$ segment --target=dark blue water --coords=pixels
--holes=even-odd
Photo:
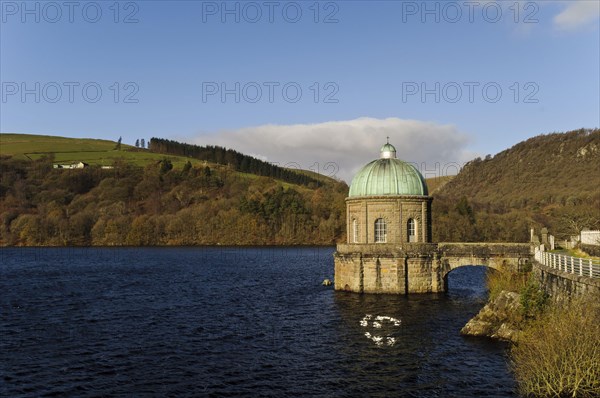
[[[446,295],[382,296],[337,292],[320,284],[324,278],[333,278],[332,248],[273,249],[167,248],[129,249],[0,249],[0,397],[26,396],[305,396],[500,397],[513,396],[514,382],[507,368],[504,345],[484,339],[460,337],[459,329],[484,305],[484,268],[466,267],[450,273],[451,292]]]

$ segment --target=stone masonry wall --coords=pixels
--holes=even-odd
[[[368,200],[363,198],[346,198],[347,208],[347,224],[348,228],[347,239],[348,244],[355,243],[354,234],[354,221],[356,220],[358,233],[356,243],[367,244],[375,243],[375,221],[379,218],[385,219],[387,230],[387,243],[393,243],[400,244],[408,241],[407,232],[407,224],[410,217],[417,222],[417,242],[429,242],[431,238],[430,222],[431,218],[431,198],[419,196],[394,196],[392,197],[369,197]]]
[[[424,257],[409,258],[407,259],[408,265],[408,291],[412,293],[426,293],[437,292],[438,290],[434,291],[432,282],[433,276],[433,256],[422,256]]]
[[[335,271],[334,286],[335,290],[340,290],[358,292],[363,292],[362,279],[363,281],[362,259],[360,254],[352,254],[340,255],[336,253],[334,262],[335,264]]]
[[[388,257],[368,257],[363,259],[364,278],[363,289],[364,293],[405,293],[405,272],[403,259]]]
[[[508,269],[514,271],[533,265],[533,272],[540,284],[555,302],[569,301],[572,297],[591,296],[600,298],[600,280],[559,271],[542,265],[532,259],[530,247],[525,244],[447,243],[434,244],[426,243],[416,244],[340,244],[335,255],[335,289],[364,293],[388,293],[397,294],[443,292],[446,288],[446,276],[452,269],[465,265],[486,265],[493,268],[504,270]]]
[[[389,293],[393,294],[418,293],[424,293],[441,290],[435,290],[444,286],[432,280],[436,277],[434,270],[435,244],[409,244],[403,245],[381,244],[373,244],[371,245],[338,245],[338,250],[335,255],[335,289],[366,293]]]
[[[529,246],[519,244],[448,244],[414,243],[392,244],[339,244],[335,256],[335,289],[366,293],[393,293],[397,294],[443,292],[446,288],[446,276],[452,269],[466,265],[485,265],[495,268],[517,270],[529,263],[531,259]]]
[[[542,287],[554,302],[563,302],[568,301],[572,298],[586,296],[600,298],[600,280],[568,273],[547,267],[535,261],[533,263],[533,272]]]

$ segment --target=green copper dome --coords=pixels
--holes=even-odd
[[[354,177],[350,186],[349,197],[373,196],[396,195],[409,195],[428,196],[428,191],[426,182],[418,170],[413,166],[396,158],[396,149],[388,143],[381,148],[381,158],[373,161],[364,166]]]

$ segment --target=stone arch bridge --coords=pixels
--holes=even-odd
[[[405,244],[339,244],[335,256],[335,289],[365,293],[394,293],[398,294],[440,292],[446,291],[448,273],[457,268],[464,266],[480,265],[500,270],[520,271],[531,265],[533,258],[533,246],[529,243],[409,243]]]
[[[464,266],[485,266],[500,271],[522,271],[531,265],[533,254],[531,244],[527,243],[439,243],[437,245],[441,268],[441,277],[445,280],[449,272],[457,268]]]

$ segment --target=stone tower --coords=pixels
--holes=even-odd
[[[431,241],[431,203],[432,199],[428,194],[427,185],[419,171],[413,166],[396,158],[396,149],[388,143],[381,148],[381,158],[372,161],[363,167],[353,179],[350,188],[349,196],[346,200],[347,208],[348,244],[392,243],[396,244],[407,243],[426,243]]]
[[[483,265],[503,271],[507,270],[518,271],[530,263],[532,256],[531,244],[509,243],[461,243],[431,243],[431,202],[426,183],[417,169],[411,165],[396,158],[396,149],[388,142],[381,149],[380,158],[372,161],[363,167],[353,178],[347,200],[347,243],[339,244],[334,255],[335,271],[335,289],[363,293],[387,293],[400,294],[442,292],[447,291],[447,274],[458,267],[473,265]]]
[[[388,142],[381,149],[380,158],[372,161],[364,166],[353,178],[346,203],[347,207],[347,244],[339,245],[335,256],[335,289],[359,292],[390,293],[428,292],[444,289],[441,285],[438,289],[436,281],[432,281],[432,268],[436,259],[436,245],[431,244],[431,202],[426,183],[419,171],[412,165],[396,158],[396,148]],[[407,284],[410,273],[411,285]]]

